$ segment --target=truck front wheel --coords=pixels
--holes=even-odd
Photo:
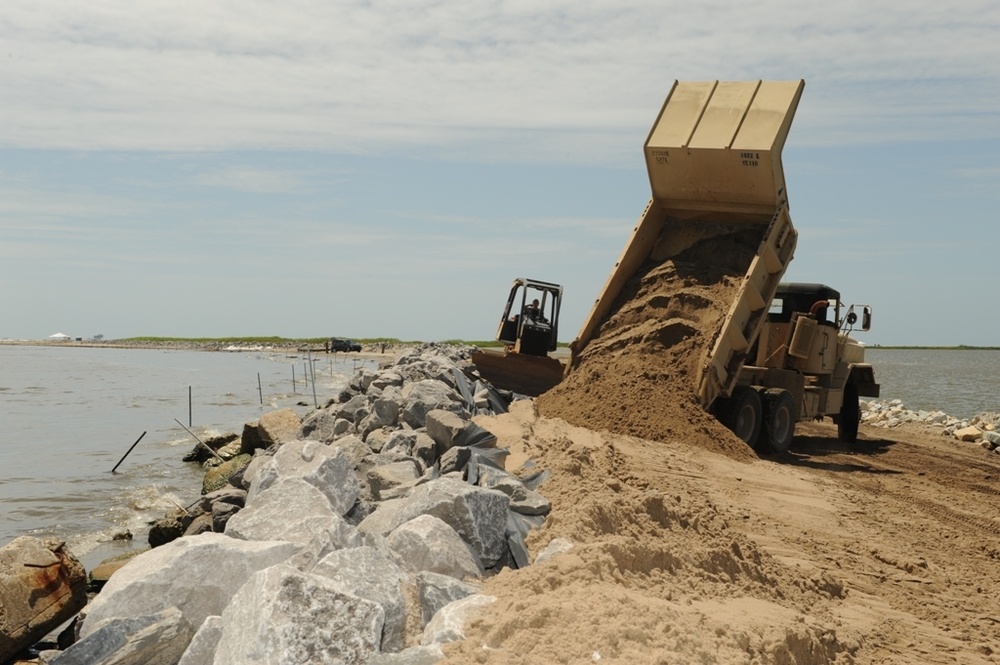
[[[764,419],[763,423],[766,444],[774,453],[782,453],[788,450],[794,435],[795,424],[797,420],[794,401],[787,391],[780,389],[767,389],[764,394]]]
[[[762,403],[759,393],[750,386],[739,386],[733,390],[732,397],[721,400],[716,412],[717,418],[738,437],[753,448],[755,446],[761,430],[762,420]]]
[[[838,436],[841,441],[848,443],[853,443],[857,441],[860,418],[860,406],[858,393],[856,385],[852,383],[848,383],[844,389],[843,401],[841,410],[837,419],[838,431]]]

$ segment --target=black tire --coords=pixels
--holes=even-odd
[[[772,452],[783,453],[788,450],[794,436],[795,425],[798,420],[794,402],[790,394],[782,389],[769,389],[764,393],[763,406],[763,442]]]
[[[737,436],[751,447],[755,447],[761,430],[762,422],[762,403],[759,393],[750,386],[737,386],[730,398],[722,400],[717,412],[718,419]]]
[[[860,406],[858,393],[856,385],[852,383],[848,383],[844,389],[843,401],[841,410],[837,419],[838,431],[838,436],[841,441],[848,443],[853,443],[857,441],[860,418]]]

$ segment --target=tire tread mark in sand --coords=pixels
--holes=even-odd
[[[980,484],[970,484],[969,488],[981,493],[1000,497],[1000,487],[990,485]]]
[[[954,510],[935,501],[914,496],[901,492],[887,489],[880,482],[876,482],[874,487],[869,483],[862,480],[847,479],[849,484],[864,492],[871,494],[882,500],[889,499],[900,505],[910,506],[949,525],[971,528],[998,536],[1000,536],[1000,523],[987,518],[980,518]]]

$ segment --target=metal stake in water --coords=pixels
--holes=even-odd
[[[318,402],[316,392],[315,369],[311,356],[311,349],[308,353],[309,366],[312,372],[311,379],[312,377],[312,382],[314,402],[314,407],[318,409]]]
[[[145,430],[136,441],[132,445],[119,461],[114,467],[111,471],[111,473],[115,473],[116,470],[120,465],[147,433]]]
[[[224,459],[187,427],[183,425],[180,421],[175,418],[175,422],[187,431],[194,439],[208,450],[211,454],[224,463],[226,460]]]

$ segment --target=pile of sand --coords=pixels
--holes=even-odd
[[[544,526],[528,535],[529,550],[535,555],[557,537],[575,542],[571,551],[521,570],[506,570],[486,581],[484,591],[498,600],[464,628],[467,640],[447,646],[448,663],[540,664],[559,663],[833,663],[842,655],[848,661],[861,645],[858,633],[840,626],[828,609],[845,595],[839,580],[806,574],[775,560],[733,525],[690,474],[692,465],[683,447],[594,432],[536,416],[530,402],[520,402],[505,416],[476,419],[518,455],[526,456],[553,474],[540,489],[554,506]]]
[[[536,399],[539,412],[579,426],[660,441],[685,442],[742,459],[753,458],[752,450],[703,410],[696,392],[696,380],[761,240],[763,228],[756,226],[675,222],[667,224],[652,258],[627,284],[594,337],[575,360],[573,369],[563,383]]]

